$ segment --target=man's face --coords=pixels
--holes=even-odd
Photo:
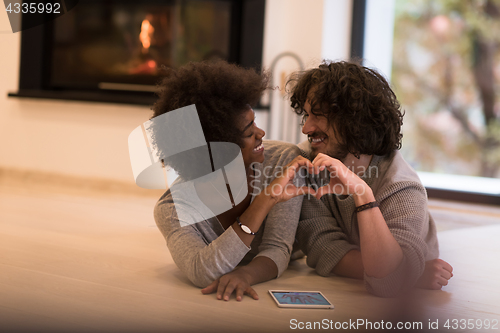
[[[317,116],[312,113],[310,101],[312,97],[311,90],[309,92],[308,97],[304,105],[305,117],[305,121],[302,130],[302,132],[308,136],[308,139],[311,144],[311,159],[313,159],[320,153],[322,153],[343,161],[347,154],[347,152],[342,151],[334,133],[333,127],[328,124],[328,119],[324,116]],[[315,108],[319,108],[319,105],[315,105]]]

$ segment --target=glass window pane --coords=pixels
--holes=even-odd
[[[392,81],[396,93],[406,112],[404,130],[403,155],[417,170],[424,171],[486,177],[500,177],[500,48],[500,1],[396,0],[396,6],[393,50]]]

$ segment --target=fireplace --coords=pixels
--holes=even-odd
[[[80,0],[73,9],[54,20],[22,32],[19,91],[8,95],[19,97],[55,98],[151,105],[155,99],[155,84],[162,78],[161,66],[176,68],[190,61],[222,59],[260,70],[262,56],[264,14],[265,0],[151,0],[138,2],[129,0]],[[29,17],[23,17],[23,24],[29,24]]]

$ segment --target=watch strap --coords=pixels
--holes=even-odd
[[[357,214],[358,213],[365,210],[377,207],[379,207],[378,202],[376,201],[374,201],[357,207],[356,208],[355,210]]]
[[[246,225],[242,224],[239,218],[240,217],[236,217],[236,220],[241,230],[245,233],[251,235],[257,235],[258,232],[252,232],[250,228]]]

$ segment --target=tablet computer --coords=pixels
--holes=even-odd
[[[292,308],[324,308],[333,309],[334,307],[332,303],[319,291],[296,291],[274,290],[268,290],[271,296],[279,307]]]

